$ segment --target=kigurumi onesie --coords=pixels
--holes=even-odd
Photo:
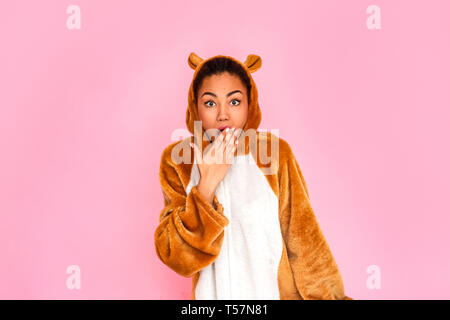
[[[243,63],[231,57],[220,55],[204,60],[192,52],[188,59],[189,66],[195,70],[193,80],[207,61],[220,57],[239,63],[250,79],[251,87],[249,92],[248,117],[241,133],[233,161],[226,175],[216,188],[212,205],[197,189],[200,177],[199,169],[190,143],[194,143],[203,150],[212,143],[201,124],[192,83],[189,90],[186,124],[188,129],[193,135],[183,140],[172,143],[165,148],[161,157],[159,177],[164,198],[164,207],[159,215],[159,222],[154,235],[157,255],[163,263],[180,275],[192,278],[191,299],[243,299],[248,300],[271,299],[291,300],[316,299],[354,300],[344,293],[344,286],[340,272],[311,206],[308,190],[300,168],[291,148],[287,142],[273,133],[258,131],[261,118],[257,89],[251,74],[261,68],[261,57],[251,54]]]

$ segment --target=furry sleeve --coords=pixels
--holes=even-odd
[[[164,198],[164,207],[160,213],[158,226],[155,231],[155,245],[157,254],[161,261],[180,275],[187,277],[191,277],[196,273],[213,262],[219,255],[224,237],[224,227],[228,225],[229,221],[223,213],[223,207],[214,194],[213,207],[202,195],[195,185],[187,195],[174,165],[170,158],[170,153],[164,152],[161,161],[159,177]]]
[[[285,242],[289,261],[293,274],[296,286],[303,299],[308,300],[354,300],[344,294],[343,282],[338,268],[311,206],[308,191],[300,168],[291,149],[287,147],[286,161],[282,164],[279,174],[280,198],[280,208],[282,235]]]

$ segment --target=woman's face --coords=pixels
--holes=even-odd
[[[205,130],[215,129],[219,130],[222,126],[234,127],[242,130],[246,123],[248,112],[248,95],[246,87],[238,76],[225,72],[221,73],[223,74],[209,76],[204,78],[198,92],[197,101],[197,106],[200,120],[202,121],[202,125]]]

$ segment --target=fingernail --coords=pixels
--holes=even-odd
[[[229,130],[228,126],[225,131],[228,132]]]

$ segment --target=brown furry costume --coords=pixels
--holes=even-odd
[[[257,143],[264,142],[271,147],[275,142],[278,147],[278,156],[269,163],[263,163],[251,144],[244,138],[240,138],[237,153],[254,164],[241,167],[233,164],[227,175],[217,188],[212,205],[197,191],[199,173],[189,142],[201,141],[202,151],[210,143],[204,136],[205,131],[202,127],[200,139],[189,138],[175,142],[166,147],[162,153],[159,176],[164,198],[164,207],[160,213],[158,226],[154,234],[156,251],[161,261],[180,275],[192,278],[191,299],[321,299],[354,300],[344,293],[343,283],[339,270],[313,211],[304,178],[292,150],[287,142],[271,133],[257,132],[261,119],[257,89],[251,74],[261,67],[261,58],[256,55],[249,55],[244,63],[230,57],[224,56],[241,64],[246,70],[251,82],[248,118],[243,130],[254,129],[257,133]],[[192,83],[189,91],[186,124],[190,132],[194,134],[194,121],[199,121]],[[205,61],[192,52],[188,59],[189,66],[195,70],[193,80]],[[272,166],[277,169],[271,174],[263,174],[258,171]],[[174,154],[184,156],[188,161],[180,163],[174,161]],[[241,186],[245,197],[239,197],[238,190]]]

